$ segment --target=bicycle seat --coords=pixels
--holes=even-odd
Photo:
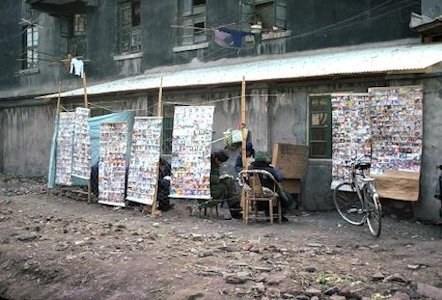
[[[355,166],[356,169],[363,170],[369,169],[371,167],[371,163],[369,162],[362,162],[364,161],[357,163]]]

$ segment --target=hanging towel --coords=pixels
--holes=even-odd
[[[71,59],[70,69],[70,73],[80,77],[83,78],[84,68],[84,62],[74,57],[74,58]]]

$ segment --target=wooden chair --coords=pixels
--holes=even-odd
[[[264,170],[242,170],[239,175],[240,182],[243,187],[243,191],[245,199],[243,210],[243,220],[247,225],[250,215],[253,215],[255,220],[261,220],[259,219],[270,220],[271,225],[273,222],[273,218],[277,216],[278,218],[278,222],[280,225],[282,221],[281,202],[278,195],[279,184],[275,179],[272,174]],[[258,202],[264,202],[268,204],[269,208],[269,215],[264,217],[259,217],[258,212]],[[272,183],[272,188],[263,187],[260,179],[265,177],[268,178]],[[277,213],[274,213],[274,207],[277,207]]]

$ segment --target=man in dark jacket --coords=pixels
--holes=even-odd
[[[255,156],[255,161],[250,164],[249,169],[252,170],[264,170],[269,172],[274,177],[277,182],[282,182],[283,177],[279,169],[270,165],[271,159],[264,153],[266,152],[258,151]],[[295,202],[292,196],[281,188],[278,188],[278,194],[281,202],[282,210],[283,215],[287,210],[292,208]],[[273,189],[274,184],[272,179],[265,175],[260,174],[261,185],[268,188]],[[262,210],[265,210],[268,214],[268,206],[264,205]],[[288,221],[288,219],[283,216],[283,221]]]
[[[246,145],[246,157],[248,161],[253,161],[253,160],[255,156],[255,151],[251,142],[247,142]],[[242,155],[241,151],[237,157],[235,164],[235,170],[238,174],[243,168]]]

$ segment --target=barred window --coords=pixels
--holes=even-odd
[[[119,26],[118,49],[119,53],[135,53],[141,51],[141,20],[140,5],[140,1],[131,1],[119,4]]]

